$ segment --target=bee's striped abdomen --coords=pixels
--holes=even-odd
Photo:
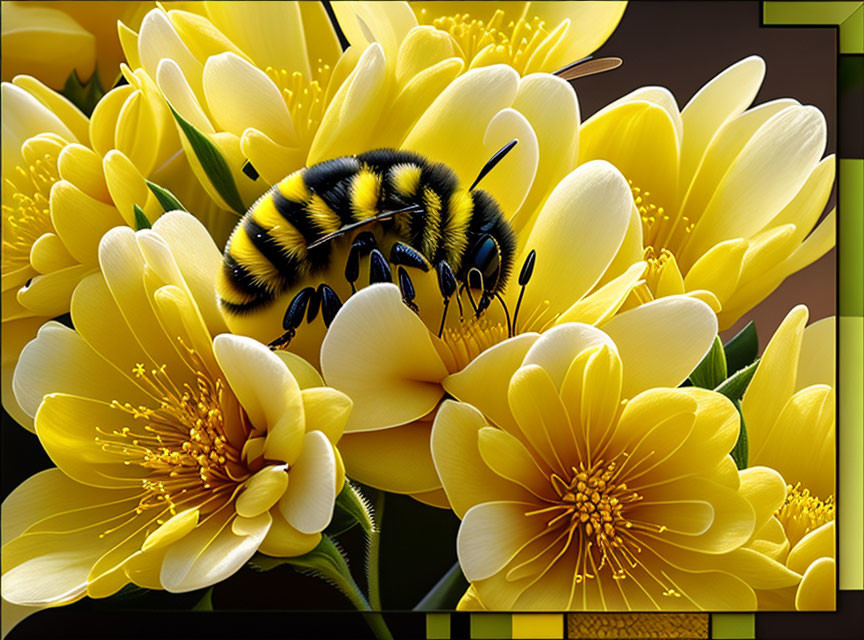
[[[339,158],[301,169],[278,182],[252,206],[235,229],[226,247],[224,264],[217,287],[223,306],[231,313],[243,313],[267,305],[283,292],[299,284],[307,277],[329,267],[333,242],[317,242],[326,236],[336,235],[341,229],[388,211],[403,211],[417,204],[416,209],[376,222],[388,233],[423,254],[431,264],[445,260],[458,273],[472,238],[491,232],[509,257],[514,247],[512,233],[493,199],[480,190],[468,192],[448,166],[432,162],[413,152],[381,149],[354,156]]]

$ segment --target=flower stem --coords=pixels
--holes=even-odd
[[[383,519],[385,500],[385,492],[379,490],[377,494],[374,509],[375,526],[369,534],[369,540],[367,558],[367,573],[369,593],[369,601],[372,609],[380,611],[382,608],[381,604],[379,574],[380,540]]]
[[[374,634],[377,640],[393,640],[393,637],[381,614],[377,612],[373,612],[368,602],[354,580],[349,576],[339,573],[331,576],[339,590],[349,599],[356,609],[362,613],[365,620]]]

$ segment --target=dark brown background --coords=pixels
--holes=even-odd
[[[767,61],[767,76],[757,103],[784,96],[821,108],[828,121],[829,141],[827,154],[836,148],[836,29],[827,28],[760,28],[760,1],[631,2],[616,32],[596,55],[618,55],[626,61],[620,70],[576,82],[583,120],[607,103],[642,85],[664,85],[676,95],[682,107],[704,83],[730,64],[753,53]],[[284,567],[261,575],[246,568],[216,588],[212,596],[218,614],[195,615],[184,611],[201,597],[200,593],[177,596],[155,593],[97,602],[86,600],[66,608],[46,611],[30,618],[9,635],[10,639],[49,637],[61,629],[65,638],[151,638],[155,628],[164,637],[208,638],[269,637],[289,638],[368,637],[365,625],[354,615],[334,612],[280,613],[278,609],[312,610],[345,608],[346,602],[325,584]],[[446,512],[425,507],[405,497],[388,498],[383,530],[382,597],[385,609],[410,610],[455,560],[455,517]],[[790,308],[799,302],[810,306],[812,320],[835,313],[835,251],[788,281],[744,320],[755,319],[763,345]],[[33,436],[13,424],[3,424],[3,496],[32,473],[51,464]],[[422,615],[388,618],[396,638],[425,637]],[[358,580],[362,583],[362,539],[349,534],[344,541]],[[456,618],[453,637],[467,637],[467,619]],[[839,637],[843,632],[836,627],[821,637]],[[806,629],[798,637],[813,637]],[[253,620],[248,610],[259,610]]]
[[[704,83],[731,64],[750,55],[761,55],[767,66],[765,81],[754,104],[785,97],[818,107],[825,115],[828,126],[827,155],[836,152],[836,30],[829,28],[795,27],[761,27],[760,2],[742,1],[639,1],[631,2],[614,34],[595,55],[619,56],[624,60],[623,66],[611,72],[578,80],[574,83],[579,99],[583,121],[606,104],[639,86],[661,85],[673,92],[682,108]],[[746,315],[731,329],[723,334],[724,339],[730,337],[751,320],[755,321],[762,348],[791,308],[798,304],[806,304],[810,310],[810,322],[836,313],[836,249],[808,268],[790,277],[768,298]],[[834,206],[833,195],[828,210]]]

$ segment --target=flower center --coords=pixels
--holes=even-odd
[[[443,330],[442,338],[450,348],[459,370],[463,369],[481,353],[487,349],[507,339],[508,335],[507,327],[501,323],[491,322],[484,316],[476,317],[473,314],[464,318],[455,329],[448,327]]]
[[[311,145],[312,139],[323,117],[325,106],[325,95],[332,69],[319,58],[317,66],[313,72],[311,80],[307,80],[303,73],[296,71],[290,72],[284,69],[278,69],[268,66],[265,71],[268,76],[280,90],[287,108],[291,115],[294,128],[301,143],[306,146]]]
[[[666,527],[648,523],[629,517],[626,511],[644,498],[620,479],[623,466],[616,459],[607,463],[600,460],[588,466],[581,462],[578,468],[571,467],[572,475],[565,479],[554,473],[550,476],[550,482],[558,500],[551,506],[526,513],[528,517],[538,515],[549,518],[546,524],[547,529],[556,530],[560,538],[565,540],[565,551],[573,542],[579,554],[575,576],[576,583],[594,577],[603,567],[607,567],[615,580],[627,578],[628,569],[638,566],[637,555],[642,549],[630,531],[639,530],[661,533]],[[670,591],[667,595],[676,595]]]
[[[809,490],[797,483],[793,486],[787,484],[787,494],[784,503],[775,514],[781,522],[789,540],[790,547],[794,547],[806,534],[835,519],[835,506],[834,497],[830,496],[824,501],[810,494]]]
[[[3,218],[2,261],[2,274],[6,274],[28,265],[31,248],[38,238],[54,231],[50,216],[49,201],[51,187],[59,178],[56,158],[47,154],[26,167],[16,166],[15,171],[17,178],[15,182],[6,178],[2,207]]]
[[[194,351],[187,348],[188,360],[195,363],[195,384],[185,383],[179,389],[167,374],[165,365],[147,372],[142,364],[138,364],[132,371],[155,402],[157,408],[112,402],[111,406],[132,416],[133,424],[111,432],[96,428],[100,435],[96,439],[103,451],[121,457],[124,465],[141,467],[142,473],[142,493],[134,514],[139,515],[154,508],[172,515],[188,507],[197,506],[203,515],[214,513],[232,499],[250,473],[241,460],[240,454],[226,436],[223,397],[225,386],[221,378],[214,379],[206,372],[207,368]]]
[[[654,202],[651,193],[641,189],[628,180],[635,203],[642,220],[643,238],[643,246],[652,248],[654,253],[662,256],[663,252],[673,253],[680,250],[686,240],[687,236],[694,228],[694,224],[686,217],[679,218],[674,214],[670,214],[661,206]]]
[[[466,61],[470,63],[473,58],[484,49],[492,45],[494,51],[490,56],[496,62],[506,63],[522,73],[531,57],[548,35],[544,21],[537,17],[529,19],[523,18],[505,23],[505,13],[498,9],[488,23],[471,17],[468,13],[440,17],[432,20],[431,25],[450,34],[458,44]],[[420,13],[420,22],[428,24],[427,12],[424,8]]]

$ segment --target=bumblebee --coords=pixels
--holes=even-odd
[[[352,240],[344,273],[353,294],[359,275],[361,257],[369,256],[369,282],[392,282],[391,265],[398,267],[398,283],[405,303],[416,311],[413,284],[404,266],[427,270],[436,268],[439,288],[444,301],[443,327],[449,302],[454,293],[466,290],[478,316],[496,297],[507,312],[501,294],[512,267],[516,245],[515,235],[493,196],[475,187],[518,142],[512,139],[487,162],[472,185],[466,189],[451,169],[410,151],[383,149],[334,159],[296,171],[273,186],[252,205],[234,229],[225,248],[217,289],[222,310],[231,317],[253,314],[272,306],[277,298],[311,278],[331,271],[336,240]],[[323,282],[318,288],[307,287],[299,291],[288,305],[283,320],[284,334],[270,345],[276,347],[285,346],[293,337],[305,315],[310,323],[320,310],[327,327],[343,303],[332,287]],[[379,236],[395,239],[386,259],[371,230],[380,225]],[[476,301],[472,289],[480,292]]]

